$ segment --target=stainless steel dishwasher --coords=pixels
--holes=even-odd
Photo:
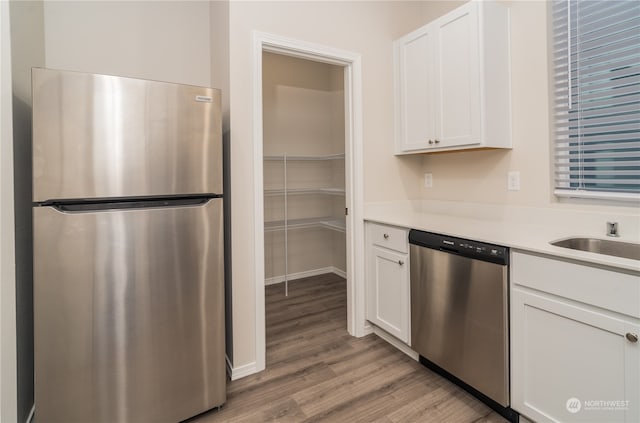
[[[508,268],[509,250],[505,247],[415,230],[411,230],[409,235],[410,249],[411,317],[411,344],[413,349],[419,353],[421,363],[465,388],[511,421],[518,421],[518,415],[509,406],[509,339]]]

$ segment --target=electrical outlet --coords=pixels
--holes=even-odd
[[[508,190],[513,191],[519,191],[520,189],[520,172],[518,171],[512,171],[508,172],[508,187],[507,185]]]
[[[433,184],[433,180],[432,173],[425,173],[424,176],[424,187],[427,188],[432,188]]]

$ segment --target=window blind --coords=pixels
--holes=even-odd
[[[553,44],[555,138],[555,186],[557,195],[640,199],[640,0],[613,0],[597,1],[575,0],[555,0],[553,4]]]

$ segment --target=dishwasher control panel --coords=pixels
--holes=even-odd
[[[409,243],[429,248],[445,251],[463,256],[500,264],[508,264],[509,250],[507,247],[466,239],[412,229],[409,235]]]

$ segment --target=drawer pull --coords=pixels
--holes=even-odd
[[[389,234],[386,233],[383,235],[384,239],[388,239],[389,238]]]
[[[404,265],[404,261],[403,260],[399,260],[398,263],[400,266]],[[629,335],[628,333],[627,335]]]
[[[638,335],[633,333],[626,333],[625,337],[626,337],[627,340],[633,343],[639,342],[638,341]]]

